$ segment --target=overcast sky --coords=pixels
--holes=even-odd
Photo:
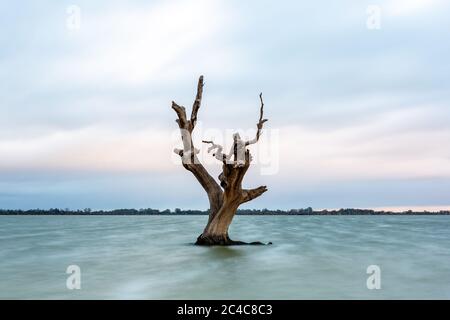
[[[170,106],[172,100],[191,108],[198,76],[205,75],[204,98],[195,139],[213,138],[225,143],[235,129],[250,139],[258,117],[260,91],[264,93],[267,126],[258,146],[252,147],[256,160],[244,182],[245,187],[268,186],[269,191],[245,207],[281,209],[306,207],[321,208],[360,207],[450,208],[450,19],[450,5],[447,1],[429,0],[351,1],[203,1],[94,1],[0,1],[0,208],[143,208],[208,208],[207,197],[194,177],[180,166],[172,152],[179,139],[174,113]],[[380,29],[368,28],[369,6],[376,5],[381,9]],[[220,165],[202,152],[208,168],[217,177]],[[77,9],[81,14],[77,25]]]

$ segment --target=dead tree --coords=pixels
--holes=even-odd
[[[239,206],[258,197],[268,190],[265,185],[252,189],[242,189],[242,180],[250,165],[252,157],[246,147],[251,144],[255,143],[259,140],[262,128],[267,119],[263,119],[264,102],[260,93],[260,116],[257,125],[256,137],[249,141],[243,142],[237,134],[234,135],[234,140],[231,152],[227,155],[222,153],[223,148],[212,141],[202,141],[212,145],[208,151],[216,150],[214,156],[221,161],[223,170],[219,176],[220,186],[200,162],[197,155],[200,151],[194,147],[192,136],[197,120],[197,116],[201,103],[203,91],[203,75],[198,80],[197,92],[190,118],[188,120],[185,108],[172,101],[172,106],[178,117],[176,121],[180,129],[184,149],[175,149],[174,152],[180,156],[185,169],[192,173],[207,193],[210,206],[208,222],[202,233],[197,239],[196,245],[228,245],[247,244],[241,241],[232,241],[228,235],[228,229]],[[263,244],[258,241],[249,244]]]

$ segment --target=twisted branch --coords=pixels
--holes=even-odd
[[[262,128],[263,128],[263,124],[269,120],[267,119],[263,119],[263,112],[264,104],[262,96],[262,94],[261,92],[259,96],[261,105],[260,108],[260,115],[259,120],[257,124],[257,130],[256,137],[253,139],[246,142],[245,145],[247,146],[254,143],[258,142],[260,137]]]
[[[202,140],[202,142],[207,144],[211,144],[211,145],[207,150],[207,151],[209,154],[212,150],[217,149],[217,151],[213,154],[215,158],[222,162],[226,162],[225,161],[230,158],[221,151],[223,151],[223,147],[221,145],[215,144],[211,139],[210,141],[206,140]]]

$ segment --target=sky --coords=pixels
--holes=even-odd
[[[259,93],[263,92],[267,122],[259,144],[250,148],[255,159],[244,181],[245,188],[267,185],[269,192],[242,207],[279,209],[302,208],[450,208],[450,40],[450,3],[438,0],[300,1],[173,0],[167,1],[28,1],[0,1],[0,208],[27,209],[35,208],[106,209],[122,208],[207,209],[208,203],[204,191],[192,175],[184,169],[172,151],[180,142],[171,100],[191,108],[199,75],[205,76],[204,97],[194,138],[197,147],[202,148],[201,158],[215,178],[220,172],[220,166],[199,142],[213,137],[228,149],[232,133],[238,130],[244,138],[252,138],[259,113]]]

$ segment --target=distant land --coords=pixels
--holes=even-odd
[[[14,210],[0,209],[0,215],[81,215],[85,216],[96,215],[101,215],[105,216],[114,215],[201,215],[209,215],[209,210],[186,210],[176,209],[172,211],[168,209],[164,210],[150,209],[126,209],[104,210],[93,210],[88,208],[81,210],[57,209],[52,209],[44,210],[40,209],[26,210]],[[274,216],[297,215],[385,215],[450,215],[450,211],[446,210],[436,211],[413,211],[411,210],[399,212],[389,211],[379,211],[367,209],[348,209],[326,210],[315,210],[309,207],[308,208],[287,210],[253,209],[239,209],[236,215],[269,215]]]

